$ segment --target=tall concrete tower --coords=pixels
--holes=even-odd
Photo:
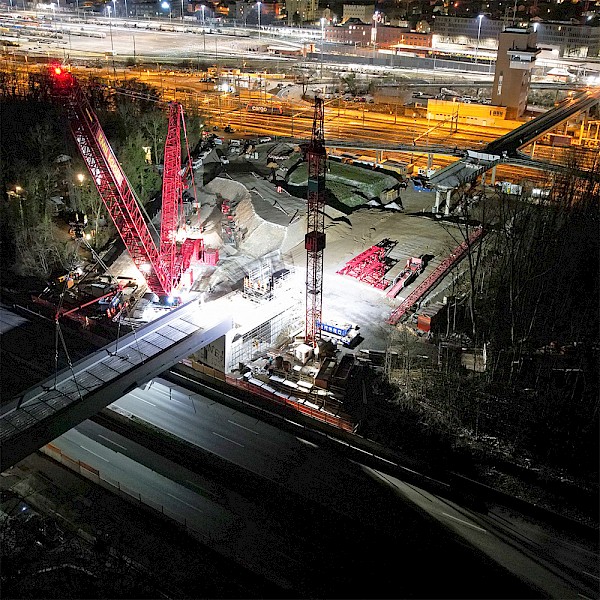
[[[541,51],[537,47],[537,34],[530,28],[507,27],[500,34],[492,96],[492,105],[507,107],[506,118],[515,119],[521,116],[526,109],[527,99],[532,70],[535,64],[536,58]]]

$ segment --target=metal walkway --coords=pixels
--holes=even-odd
[[[211,310],[212,317],[194,301],[170,311],[158,319],[108,345],[28,391],[20,398],[4,409],[0,419],[0,471],[4,471],[59,436],[104,408],[131,390],[163,372],[200,348],[219,338],[233,327],[233,319],[216,310]]]

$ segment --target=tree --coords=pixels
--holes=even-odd
[[[55,134],[54,129],[51,121],[42,121],[33,126],[29,133],[27,142],[31,152],[32,157],[34,157],[48,169],[48,165],[59,154],[60,142],[59,138]]]
[[[48,216],[44,216],[37,224],[31,227],[18,229],[15,236],[16,252],[15,270],[18,274],[27,275],[34,275],[46,280],[56,268],[70,268],[69,257],[72,253],[67,242],[58,242],[52,222]]]
[[[316,71],[311,69],[312,70],[301,70],[296,77],[296,83],[299,83],[302,87],[302,98],[304,98],[308,89],[309,83],[314,79],[316,75]]]
[[[352,95],[356,95],[358,88],[358,82],[355,73],[349,73],[348,75],[342,76],[341,75],[340,79],[347,89]]]
[[[479,279],[483,253],[483,245],[480,239],[473,240],[473,236],[480,227],[486,228],[491,221],[490,208],[490,200],[481,192],[475,193],[475,188],[470,184],[462,184],[455,193],[454,197],[457,203],[456,211],[461,214],[449,224],[442,222],[443,226],[457,245],[465,244],[467,248],[466,256],[468,293],[467,297],[470,320],[470,330],[469,334],[474,344],[483,343],[484,339],[478,339],[479,329],[478,325],[479,315],[476,305],[476,300],[480,283]]]
[[[168,124],[164,114],[157,112],[152,112],[143,116],[141,125],[144,132],[149,137],[153,151],[153,156],[154,164],[160,164],[162,161],[164,148],[162,147],[166,138],[167,128]]]
[[[147,142],[143,135],[142,131],[138,131],[128,137],[125,144],[121,149],[120,154],[120,160],[124,170],[130,183],[144,204],[161,186],[161,180],[156,170],[146,163],[145,153],[143,149]]]

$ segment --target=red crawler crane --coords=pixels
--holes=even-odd
[[[183,107],[177,103],[171,103],[169,109],[169,117],[167,137],[165,143],[162,194],[162,211],[160,235],[160,252],[164,262],[166,271],[172,278],[172,287],[176,287],[181,271],[181,256],[177,252],[176,237],[180,216],[182,212],[182,199],[183,181],[181,175],[181,124],[183,120]]]
[[[163,176],[162,217],[159,248],[153,238],[136,197],[102,129],[94,111],[74,76],[59,65],[53,65],[50,70],[54,95],[62,100],[74,138],[99,193],[134,263],[144,275],[149,288],[158,295],[172,295],[184,270],[189,266],[189,256],[185,262],[175,242],[182,205],[182,191],[180,126],[183,121],[182,106],[176,103],[170,104],[169,127],[165,149],[165,166]]]
[[[306,153],[308,166],[307,228],[305,239],[305,247],[307,251],[306,292],[306,318],[305,343],[315,348],[321,336],[322,290],[323,268],[323,253],[326,241],[324,227],[326,152],[324,138],[324,103],[321,98],[315,97],[314,115],[311,139]]]

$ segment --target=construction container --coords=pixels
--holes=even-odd
[[[315,385],[323,389],[328,389],[331,377],[336,366],[336,360],[332,358],[327,358],[323,360],[322,365],[318,373],[315,378]]]
[[[548,136],[548,140],[552,146],[567,147],[572,146],[572,140],[571,136],[553,133],[549,133]]]
[[[295,350],[295,356],[298,361],[304,366],[312,356],[313,352],[312,346],[305,344],[300,344]]]
[[[391,160],[388,159],[383,161],[379,166],[383,169],[392,171],[404,176],[413,174],[414,168],[414,164]]]
[[[354,326],[350,324],[341,324],[334,322],[326,323],[322,323],[317,320],[317,326],[323,331],[342,337],[348,335],[350,331]]]
[[[436,332],[446,326],[447,305],[439,302],[424,308],[418,316],[417,319],[417,329],[424,332]]]

